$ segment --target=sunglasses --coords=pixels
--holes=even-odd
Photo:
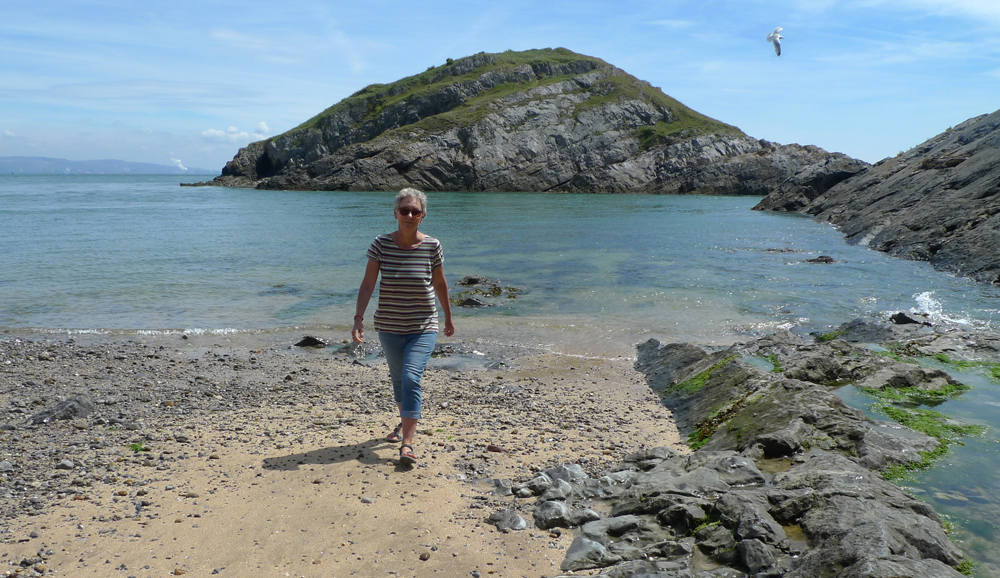
[[[406,207],[401,208],[397,207],[396,211],[397,210],[401,216],[405,216],[420,217],[424,212],[418,209],[413,209]]]

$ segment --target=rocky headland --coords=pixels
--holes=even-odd
[[[852,176],[825,188],[816,187],[808,169],[784,182],[755,208],[761,210],[799,212],[836,225],[850,243],[856,243],[906,259],[927,261],[937,269],[985,283],[1000,284],[1000,119],[1000,111],[970,119],[893,158],[888,158]]]
[[[869,166],[865,163],[812,146],[780,145],[746,135],[737,128],[699,114],[647,83],[601,60],[560,48],[491,54],[482,53],[452,61],[393,83],[368,86],[290,131],[243,148],[210,185],[274,189],[383,191],[412,186],[429,191],[492,191],[767,195],[793,175],[806,171],[824,188]]]

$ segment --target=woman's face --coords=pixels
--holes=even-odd
[[[394,212],[400,227],[409,226],[417,227],[423,219],[424,213],[419,200],[415,197],[404,197],[399,203]]]

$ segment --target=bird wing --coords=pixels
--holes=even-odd
[[[768,41],[774,41],[775,38],[780,38],[780,32],[784,29],[781,27],[777,27],[770,33],[768,35],[766,39]]]
[[[776,38],[772,40],[777,57],[781,55],[781,46],[780,41]]]

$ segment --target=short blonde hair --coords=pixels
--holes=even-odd
[[[422,211],[426,213],[427,207],[427,198],[424,193],[414,188],[402,188],[395,198],[394,205],[394,209],[398,208],[402,200],[409,197],[415,198],[420,202]]]

